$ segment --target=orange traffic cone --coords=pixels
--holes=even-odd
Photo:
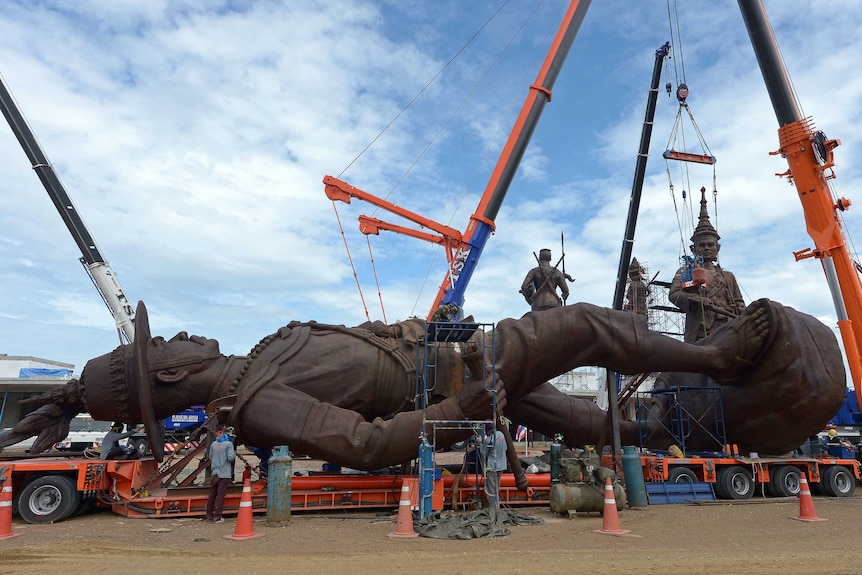
[[[630,534],[630,530],[621,530],[617,512],[617,508],[611,478],[607,476],[605,485],[603,515],[603,528],[593,531],[598,533],[616,535]]]
[[[12,484],[11,473],[7,477],[6,472],[9,467],[2,467],[0,470],[0,482],[2,482],[2,489],[0,489],[0,540],[10,538],[20,535],[22,533],[13,533],[11,528],[12,516]]]
[[[815,511],[813,501],[805,474],[800,474],[800,514],[796,517],[790,517],[794,520],[809,522],[828,521],[827,519],[818,518]]]
[[[413,478],[403,478],[396,525],[394,530],[387,535],[391,538],[410,538],[418,536],[413,527],[412,506],[412,492],[417,480]]]
[[[235,530],[232,535],[224,535],[223,538],[235,540],[244,540],[266,536],[262,533],[255,533],[253,527],[253,517],[250,479],[245,477]]]

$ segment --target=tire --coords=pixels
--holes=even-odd
[[[796,467],[789,465],[781,465],[770,471],[770,479],[767,490],[770,495],[776,497],[797,497],[800,493],[800,472]]]
[[[722,499],[745,500],[751,498],[754,492],[755,486],[751,475],[743,466],[732,466],[719,471],[716,484],[716,491]]]
[[[691,483],[698,482],[699,480],[696,475],[691,469],[684,467],[673,467],[668,473],[667,483]]]
[[[81,495],[72,479],[66,476],[58,475],[46,475],[34,479],[25,486],[18,497],[18,508],[19,514],[26,522],[36,524],[55,523],[70,517],[77,509],[81,501]]]
[[[855,479],[852,473],[845,467],[838,465],[833,465],[828,467],[822,472],[820,484],[823,491],[826,495],[833,497],[846,497],[851,495],[855,489]]]
[[[85,515],[93,512],[96,508],[97,500],[95,497],[89,497],[87,498],[83,498],[71,516],[72,517],[76,517],[80,515]]]

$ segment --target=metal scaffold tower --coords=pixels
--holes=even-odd
[[[668,300],[670,282],[657,280],[652,282],[651,298],[648,302],[650,329],[667,336],[682,340],[684,335],[685,319],[685,313]]]
[[[432,493],[437,475],[434,455],[437,449],[437,433],[444,430],[470,430],[480,437],[485,424],[494,422],[500,413],[497,404],[496,383],[493,376],[496,359],[495,336],[492,324],[457,322],[428,322],[424,336],[417,350],[417,364],[421,366],[417,371],[417,403],[423,411],[423,425],[420,437],[419,462],[419,517],[425,517],[432,512]],[[427,418],[427,408],[438,387],[438,367],[444,355],[455,354],[462,355],[467,352],[476,353],[481,365],[468,366],[470,373],[464,375],[475,380],[481,377],[484,388],[492,393],[492,418],[481,420],[436,420]]]

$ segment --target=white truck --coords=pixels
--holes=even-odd
[[[55,444],[54,448],[59,450],[81,452],[90,447],[100,447],[102,439],[110,429],[112,422],[94,420],[88,413],[82,413],[72,419],[70,423],[69,434],[65,439]]]

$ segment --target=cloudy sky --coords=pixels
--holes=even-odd
[[[368,238],[357,231],[359,214],[410,225],[361,202],[334,204],[325,197],[321,179],[329,174],[431,219],[464,231],[556,28],[565,2],[484,0],[124,1],[4,0],[0,32],[0,73],[130,300],[147,302],[153,334],[170,336],[181,330],[218,339],[225,353],[245,354],[260,339],[293,319],[357,325],[368,317],[392,322],[427,314],[445,272],[445,258],[434,245],[388,232]],[[795,188],[773,174],[786,170],[786,161],[767,154],[776,148],[778,128],[736,1],[684,1],[670,20],[666,0],[601,0],[591,6],[502,208],[467,294],[466,311],[485,323],[520,315],[529,309],[517,291],[539,248],[550,247],[559,258],[561,233],[565,235],[566,271],[575,277],[571,300],[611,305],[655,49],[670,40],[674,46],[664,71],[633,255],[661,278],[670,280],[691,234],[691,190],[709,189],[711,217],[722,236],[721,264],[736,274],[747,300],[769,297],[835,324],[835,313],[818,261],[795,262],[793,251],[811,247]],[[79,262],[80,252],[6,124],[0,131],[0,353],[37,357],[82,365],[119,344],[115,324]],[[860,182],[862,78],[858,72],[862,4],[853,1],[773,0],[765,3],[803,109],[829,137],[838,138],[836,193],[853,199]],[[678,103],[664,93],[664,83],[690,86],[689,104],[708,148],[718,160],[716,166],[666,164],[661,153],[667,148],[702,152],[689,120],[673,132]],[[848,240],[861,225],[857,209],[845,214]]]

